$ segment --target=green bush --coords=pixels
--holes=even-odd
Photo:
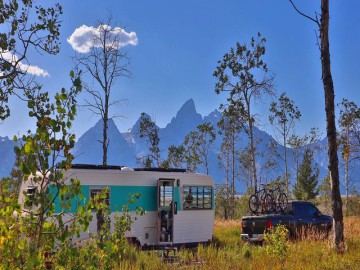
[[[286,227],[282,225],[277,225],[279,226],[272,227],[269,232],[265,232],[264,237],[267,245],[266,248],[266,253],[273,257],[274,257],[280,260],[283,266],[284,266],[285,261],[289,254],[289,246],[287,240],[289,232],[287,228]]]

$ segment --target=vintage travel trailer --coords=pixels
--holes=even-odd
[[[201,243],[208,243],[212,240],[214,224],[214,182],[209,175],[190,173],[182,169],[135,169],[118,166],[108,166],[86,165],[76,164],[66,172],[66,178],[76,178],[80,180],[84,203],[108,187],[106,202],[110,208],[112,221],[117,211],[120,215],[123,205],[129,205],[130,211],[134,211],[137,207],[141,207],[145,212],[143,216],[138,216],[126,234],[129,240],[144,248],[160,248],[164,246],[195,246]],[[36,188],[30,179],[22,183],[19,199],[20,204],[25,202],[25,196],[31,196]],[[96,233],[97,229],[96,213],[94,211],[89,230]],[[140,193],[140,198],[135,200],[134,204],[128,204],[129,194]],[[61,208],[59,203],[55,202],[56,212],[69,212]],[[83,232],[80,238],[86,238],[89,233]]]

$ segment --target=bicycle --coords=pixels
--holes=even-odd
[[[249,199],[249,205],[250,211],[254,214],[258,214],[261,205],[261,209],[260,213],[269,213],[273,211],[274,203],[273,205],[274,200],[268,189],[267,189],[265,184],[261,184],[261,186],[264,186],[260,190],[255,192],[255,194],[251,195]]]
[[[277,213],[283,213],[287,207],[288,201],[288,199],[286,193],[284,193],[281,187],[280,183],[276,183],[276,187],[274,188],[270,188],[269,191],[271,193],[273,200],[272,202],[274,210]]]

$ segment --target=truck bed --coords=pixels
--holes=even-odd
[[[305,228],[311,227],[328,233],[331,229],[332,223],[332,217],[324,215],[310,202],[298,201],[290,201],[284,214],[273,214],[254,216],[256,215],[250,216],[252,215],[242,217],[242,228],[241,239],[250,242],[260,242],[264,241],[264,232],[269,230],[272,226],[283,225],[289,230],[290,236],[296,236],[296,232]]]

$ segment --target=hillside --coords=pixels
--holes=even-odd
[[[197,111],[193,100],[190,99],[179,109],[177,113],[165,127],[159,129],[160,147],[162,158],[165,159],[167,154],[167,148],[171,145],[180,145],[183,141],[186,134],[196,129],[197,126],[205,122],[211,122],[218,129],[216,124],[219,120],[221,116],[220,112],[216,110],[205,116],[200,115]],[[132,167],[140,166],[135,160],[147,153],[147,147],[139,136],[140,122],[140,115],[138,120],[127,132],[121,133],[112,119],[109,121],[108,138],[109,136],[108,165],[120,165]],[[255,138],[258,143],[257,148],[257,167],[259,174],[259,181],[264,182],[269,181],[279,175],[283,175],[283,161],[281,157],[269,152],[267,146],[270,142],[274,144],[277,152],[282,154],[283,150],[283,146],[279,145],[270,135],[263,131],[255,128]],[[99,121],[81,136],[76,143],[73,152],[75,158],[74,163],[102,164],[102,144],[98,141],[102,141],[102,121]],[[15,159],[13,150],[15,143],[9,139],[0,137],[0,176],[8,175],[11,169]],[[224,174],[218,165],[218,154],[220,149],[222,137],[218,135],[210,154],[210,174],[214,179],[216,183],[224,183]],[[321,148],[315,154],[315,160],[320,169],[320,180],[326,175],[327,169],[327,159],[326,140],[324,139],[318,143]],[[295,182],[295,162],[290,158],[289,165],[292,183]],[[242,149],[246,147],[248,143],[248,139],[246,134],[242,133],[239,148]],[[270,155],[278,166],[267,170],[265,165]],[[243,192],[245,187],[240,178],[236,185],[239,193]],[[352,170],[353,172],[352,179],[358,171],[359,163],[354,162]],[[292,149],[288,149],[288,156],[292,158]],[[340,171],[342,177],[343,170],[341,166]],[[340,189],[344,190],[343,185]]]

